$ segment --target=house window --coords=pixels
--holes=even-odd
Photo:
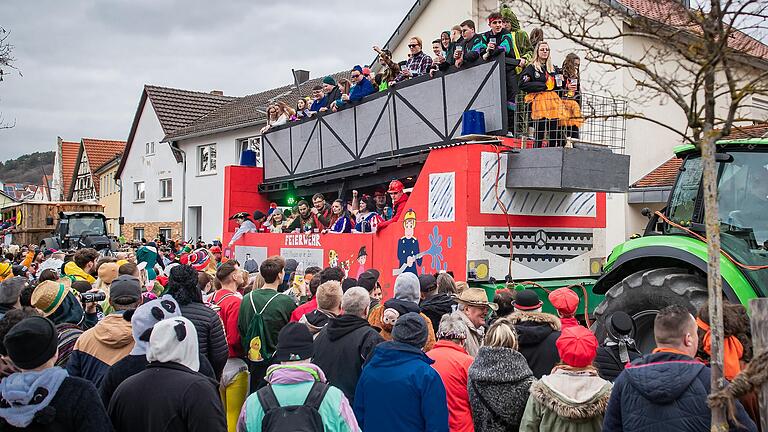
[[[155,142],[147,142],[145,145],[145,155],[154,155],[155,153]]]
[[[198,147],[198,175],[215,174],[216,172],[216,156],[217,156],[215,143]]]
[[[144,202],[145,200],[145,183],[143,182],[135,182],[134,185],[134,202]]]
[[[239,159],[243,152],[247,150],[253,150],[256,154],[256,167],[263,167],[262,160],[262,149],[261,136],[256,136],[258,137],[253,137],[241,139],[237,141],[237,159]]]
[[[144,228],[142,227],[135,227],[133,230],[133,240],[136,241],[141,241],[144,237]]]
[[[171,177],[166,179],[160,179],[160,200],[172,200],[172,181]]]
[[[172,235],[172,229],[170,228],[160,228],[158,237],[159,236],[161,240],[166,241],[170,239]]]

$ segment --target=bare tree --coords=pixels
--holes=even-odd
[[[21,73],[16,68],[13,63],[17,60],[12,55],[14,46],[9,43],[8,39],[11,34],[0,25],[0,82],[2,82],[4,77],[10,73],[10,71],[16,71],[21,77]],[[15,127],[15,120],[10,123],[6,122],[0,113],[0,129],[5,129]]]
[[[672,102],[684,114],[685,124],[679,128],[646,112],[629,113],[630,118],[644,119],[673,132],[684,142],[696,145],[701,150],[704,173],[705,222],[708,247],[708,272],[709,304],[712,333],[712,391],[724,387],[723,368],[722,293],[720,266],[720,227],[718,219],[716,153],[716,142],[730,134],[741,125],[767,119],[753,118],[752,99],[754,95],[768,94],[768,48],[754,38],[764,36],[768,19],[768,3],[763,0],[695,0],[692,6],[685,0],[590,0],[555,2],[548,0],[516,0],[514,6],[519,14],[527,18],[530,25],[543,27],[548,38],[566,40],[576,45],[586,61],[597,65],[608,73],[619,72],[628,73],[635,88],[631,98],[636,101],[663,98]],[[712,430],[727,430],[725,415],[722,410],[712,410]],[[630,55],[624,46],[630,39],[643,44],[647,49],[641,55]]]

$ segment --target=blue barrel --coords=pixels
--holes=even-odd
[[[245,150],[241,153],[240,164],[242,166],[248,166],[255,167],[257,164],[256,156],[256,152],[252,150]]]
[[[484,113],[476,110],[468,110],[463,113],[462,118],[462,135],[484,135],[486,132]]]

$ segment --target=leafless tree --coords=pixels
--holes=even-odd
[[[753,96],[768,94],[768,48],[756,39],[765,36],[768,19],[768,3],[763,0],[694,0],[692,5],[685,0],[587,0],[555,2],[551,0],[516,0],[512,5],[518,14],[525,17],[528,25],[543,27],[548,38],[567,40],[579,47],[584,59],[609,72],[622,72],[629,75],[634,88],[632,100],[664,98],[678,107],[685,117],[685,127],[676,127],[645,112],[630,113],[627,117],[647,120],[678,135],[683,142],[694,144],[701,150],[704,173],[705,222],[708,244],[708,271],[709,303],[712,334],[712,391],[723,387],[722,291],[720,268],[720,226],[718,220],[715,143],[743,125],[767,119],[754,118],[752,100]],[[642,55],[630,55],[623,45],[630,39],[641,42],[647,48]],[[712,416],[712,430],[727,430],[724,412],[714,409]]]
[[[15,59],[12,55],[14,46],[9,43],[8,38],[10,37],[10,33],[0,25],[0,82],[13,70],[21,76],[21,74],[14,65]],[[0,129],[5,129],[15,127],[15,120],[9,123],[5,121],[1,113],[0,116]]]

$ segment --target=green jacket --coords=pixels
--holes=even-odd
[[[238,330],[241,336],[246,335],[251,320],[257,312],[262,310],[266,304],[273,296],[278,295],[269,304],[262,315],[267,334],[264,346],[268,352],[274,352],[276,347],[278,332],[289,322],[291,314],[296,307],[294,301],[287,295],[280,293],[273,289],[262,288],[257,290],[252,291],[244,296],[240,306],[238,321]],[[250,301],[253,296],[253,302]]]
[[[548,431],[569,432],[598,432],[602,430],[603,419],[611,393],[612,384],[598,376],[596,371],[575,372],[557,368],[551,375],[546,375],[530,386],[530,395],[521,421],[520,432]]]

